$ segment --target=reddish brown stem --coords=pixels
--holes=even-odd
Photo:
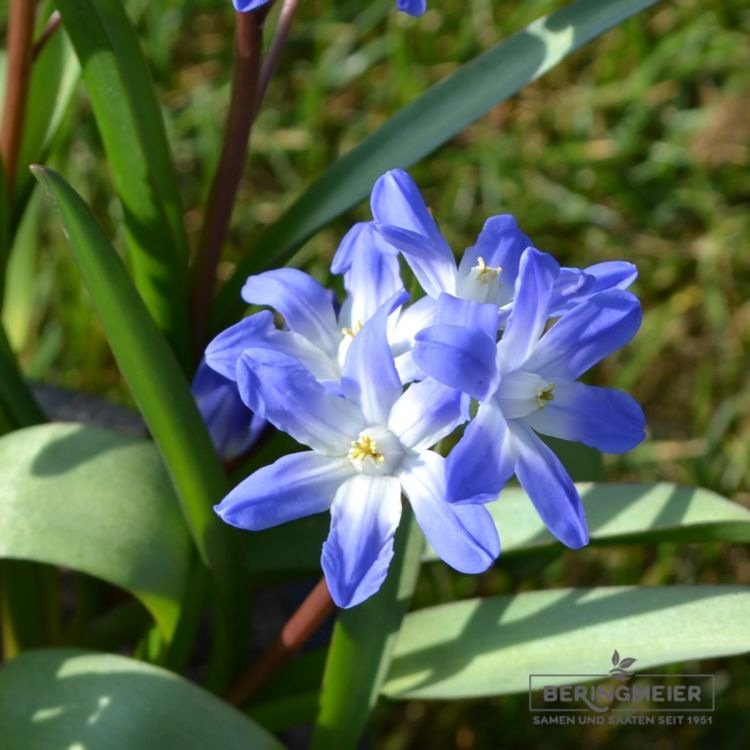
[[[248,141],[255,115],[261,60],[263,25],[270,5],[256,11],[236,14],[235,57],[230,104],[219,163],[210,189],[203,228],[192,271],[191,305],[192,327],[196,354],[202,349],[207,316],[214,290],[216,271],[227,233],[248,150]]]
[[[261,70],[256,108],[259,110],[271,79],[274,75],[293,24],[294,19],[301,0],[284,0],[280,13],[273,40],[270,48]]]
[[[62,18],[59,11],[54,11],[51,15],[44,29],[36,41],[33,46],[32,57],[35,60],[39,55],[49,40],[62,25]]]
[[[0,154],[3,160],[8,195],[12,195],[22,138],[30,80],[32,56],[32,48],[36,3],[32,0],[11,0],[7,37],[7,54],[8,58],[4,114],[0,134]]]
[[[235,705],[242,705],[276,674],[298,649],[302,647],[317,630],[335,608],[326,584],[325,579],[321,579],[299,608],[286,623],[278,637],[232,688],[228,695],[228,701]]]

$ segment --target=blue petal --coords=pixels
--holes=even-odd
[[[426,12],[426,0],[397,0],[397,8],[401,11],[413,16],[420,16]]]
[[[414,511],[416,520],[428,541],[441,559],[456,570],[465,573],[480,573],[490,567],[500,553],[500,541],[492,517],[483,505],[454,505],[446,501],[445,476],[445,459],[432,451],[425,451],[420,455],[412,458],[399,477],[404,491]]]
[[[561,314],[585,302],[596,294],[613,289],[626,289],[634,282],[638,274],[637,268],[631,263],[623,261],[609,261],[589,266],[581,272],[590,282],[582,288],[566,295],[562,305],[557,305],[557,311]]]
[[[476,417],[468,425],[461,439],[449,454],[447,461],[447,499],[452,502],[490,502],[496,499],[499,493],[513,473],[514,457],[506,421],[498,407],[493,402],[480,405]]]
[[[521,255],[526,248],[533,247],[533,243],[527,235],[521,231],[514,217],[509,214],[491,216],[485,223],[474,245],[466,249],[460,262],[459,271],[461,275],[467,274],[472,267],[478,264],[478,258],[482,257],[488,266],[501,267],[501,274],[502,283],[513,285],[517,277]]]
[[[498,306],[493,304],[480,303],[470,300],[462,299],[443,293],[438,297],[434,323],[438,325],[444,324],[448,325],[461,326],[484,332],[493,342],[496,338],[498,327]]]
[[[550,302],[550,316],[556,316],[588,297],[596,281],[594,277],[579,269],[571,268],[560,268],[560,272],[554,284]]]
[[[372,222],[356,224],[345,236],[333,260],[331,271],[336,274],[344,274],[344,284],[348,294],[339,317],[339,326],[351,327],[365,322],[376,313],[380,306],[397,292],[403,290],[398,255],[376,230]]]
[[[522,255],[515,291],[513,307],[497,351],[499,369],[503,373],[512,372],[523,364],[536,344],[548,320],[549,304],[554,283],[559,273],[559,266],[552,256],[529,247]]]
[[[242,290],[242,299],[251,304],[271,306],[280,313],[291,331],[301,334],[332,356],[336,354],[341,338],[334,309],[328,291],[309,275],[297,269],[289,268],[281,268],[248,277]]]
[[[227,378],[236,381],[237,377],[237,364],[242,351],[251,348],[269,348],[283,353],[298,360],[320,381],[338,381],[340,374],[337,361],[300,334],[289,331],[278,330],[273,323],[273,315],[268,311],[263,311],[242,320],[218,335],[209,345],[206,351],[206,362],[213,370]]]
[[[605,357],[624,345],[631,339],[640,326],[642,315],[640,304],[635,296],[624,290],[611,290],[599,294],[562,316],[542,338],[524,367],[527,371],[536,372],[550,382],[574,380]]]
[[[457,389],[481,400],[495,389],[497,375],[496,360],[497,346],[494,340],[482,331],[453,325],[440,325],[428,327],[418,334],[412,356],[414,361],[423,372],[444,384]]]
[[[513,437],[513,445],[516,458],[515,471],[521,485],[533,503],[540,517],[552,534],[567,546],[573,548],[579,548],[588,543],[589,537],[584,511],[577,489],[557,457],[533,432],[522,420],[513,420],[509,424]]]
[[[625,289],[631,285],[636,279],[638,275],[638,270],[634,264],[624,261],[607,261],[590,266],[584,269],[585,273],[594,277],[595,283],[590,293],[597,293],[611,289]]]
[[[413,383],[396,402],[391,410],[388,421],[388,428],[399,438],[403,445],[418,452],[429,448],[454,431],[456,427],[468,419],[468,397],[454,389],[429,378],[418,383]]]
[[[273,0],[233,0],[233,4],[236,10],[242,12],[246,12],[254,10],[269,4]]]
[[[251,412],[244,404],[240,398],[236,383],[224,378],[213,370],[202,360],[198,368],[191,387],[192,392],[217,452],[224,460],[231,460],[246,452],[254,443],[266,425],[266,421]]]
[[[254,531],[261,530],[329,509],[338,489],[355,472],[348,458],[334,458],[308,451],[284,456],[272,464],[255,471],[230,492],[214,510],[226,522],[237,527]]]
[[[393,539],[401,517],[401,488],[398,480],[392,477],[357,475],[340,486],[331,508],[331,531],[323,546],[322,565],[331,596],[339,607],[347,608],[357,605],[377,592],[385,579],[393,553]]]
[[[371,208],[378,230],[388,242],[401,250],[421,285],[429,296],[436,297],[443,291],[451,293],[455,291],[456,267],[452,252],[441,234],[412,178],[402,170],[391,170],[377,180],[371,194]]]
[[[263,311],[245,318],[217,335],[209,344],[205,353],[205,360],[210,368],[224,377],[232,381],[236,381],[237,364],[241,354],[246,348],[257,345],[256,341],[267,339],[275,330],[272,313],[268,311]]]
[[[526,417],[526,421],[538,432],[571,441],[579,442],[604,452],[623,453],[638,445],[645,437],[645,417],[639,404],[627,394],[617,390],[595,387],[576,382],[564,382],[555,384],[554,398],[541,409]]]
[[[401,394],[403,387],[395,366],[387,336],[388,316],[409,297],[407,292],[399,292],[392,296],[355,336],[348,350],[342,372],[341,383],[344,395],[349,399],[359,405],[368,424],[383,426],[386,422],[391,408]]]
[[[354,403],[329,393],[301,363],[285,354],[269,349],[256,348],[243,352],[238,369],[238,385],[241,398],[250,409],[299,442],[327,455],[346,455],[351,443],[366,425],[360,410]]]

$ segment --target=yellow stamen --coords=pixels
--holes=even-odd
[[[477,259],[477,265],[472,268],[478,270],[477,280],[483,283],[486,283],[493,279],[497,278],[500,274],[502,270],[502,266],[488,266],[483,257],[479,256]]]
[[[554,399],[554,390],[555,386],[553,382],[544,386],[539,387],[536,392],[536,397],[539,408],[544,408],[546,404]]]
[[[373,439],[367,435],[361,435],[358,440],[351,442],[351,447],[348,453],[349,460],[363,460],[370,457],[376,463],[381,465],[384,461],[384,455],[378,451],[377,445]]]
[[[341,331],[345,336],[352,338],[362,329],[363,323],[361,320],[356,320],[351,328],[347,327],[342,328]]]

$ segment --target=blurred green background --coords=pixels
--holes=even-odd
[[[741,0],[661,2],[582,50],[411,169],[448,240],[457,251],[471,244],[487,216],[510,211],[537,245],[568,265],[582,266],[608,259],[630,259],[641,271],[635,288],[645,310],[644,326],[632,344],[598,368],[595,381],[629,390],[646,409],[650,439],[625,457],[607,458],[607,478],[643,481],[666,480],[705,486],[750,507],[750,242],[750,6]],[[393,0],[305,2],[255,130],[221,276],[226,277],[245,246],[333,161],[426,88],[501,39],[563,3],[542,1],[432,0],[426,16],[415,20],[393,11]],[[395,750],[410,748],[599,747],[698,747],[715,740],[728,749],[745,747],[750,728],[750,677],[743,659],[680,666],[717,673],[717,708],[711,728],[533,727],[525,696],[472,702],[385,704],[377,711],[374,747]],[[232,54],[233,21],[230,0],[127,0],[157,83],[177,167],[190,236],[195,246],[209,180],[219,152]],[[36,380],[97,393],[126,404],[130,401],[48,204],[38,200],[39,223],[31,226],[10,270],[6,320],[28,375]],[[743,545],[665,545],[568,552],[536,570],[500,563],[484,578],[455,576],[443,566],[431,566],[417,593],[417,605],[460,597],[573,585],[685,583],[750,583],[750,555]],[[120,215],[85,92],[79,88],[49,161],[87,198],[113,237],[121,238]],[[338,242],[352,221],[370,218],[364,204],[311,240],[294,259],[322,279]]]

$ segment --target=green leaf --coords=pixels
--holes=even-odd
[[[282,750],[283,746],[261,727],[232,707],[174,673],[123,656],[68,649],[52,649],[27,652],[0,669],[0,726],[3,730],[3,750],[47,750],[58,747],[94,750],[205,750],[210,747],[225,750]]]
[[[298,247],[325,225],[368,195],[376,179],[388,169],[414,164],[527,84],[547,72],[572,52],[625,19],[654,4],[657,0],[580,0],[534,22],[518,33],[499,43],[417,98],[328,169],[258,240],[222,291],[215,310],[214,326],[219,330],[240,317],[243,306],[239,293],[246,276],[268,267],[282,265]]]
[[[98,428],[58,423],[23,429],[0,438],[0,556],[72,568],[104,580],[129,591],[148,608],[167,640],[175,629],[188,577],[191,555],[191,543],[174,492],[158,452],[152,443]]]
[[[147,65],[136,34],[119,0],[55,0],[81,65],[83,76],[118,194],[122,203],[135,282],[149,310],[183,362],[188,360],[187,296],[187,246],[178,191],[162,118]]]
[[[395,550],[386,581],[377,594],[356,607],[341,611],[335,626],[324,674],[318,713],[310,750],[348,750],[356,747],[389,669],[396,641],[418,577],[420,558],[424,540],[411,511],[405,510],[395,542]]]
[[[0,403],[5,413],[16,427],[26,426],[46,421],[44,414],[33,396],[19,369],[17,361],[8,341],[3,328],[0,324]]]
[[[16,196],[22,196],[23,203],[35,183],[27,169],[29,165],[42,159],[58,129],[80,77],[80,66],[66,32],[54,33],[48,41],[33,65],[29,95],[16,183]]]
[[[563,589],[464,601],[430,608],[408,615],[401,630],[384,694],[397,699],[452,699],[527,692],[531,674],[558,675],[544,678],[548,685],[590,681],[593,675],[607,676],[612,651],[615,647],[637,659],[640,673],[658,665],[743,653],[750,650],[750,586],[663,586],[659,587],[604,587],[593,589]]]
[[[592,545],[633,544],[652,542],[668,542],[750,541],[750,511],[738,504],[727,500],[709,490],[666,483],[637,484],[595,483],[577,485],[586,510]],[[514,487],[503,490],[499,500],[486,506],[493,516],[500,533],[504,555],[540,551],[561,546],[548,531],[523,490]],[[430,548],[426,553],[426,560],[438,559]]]
[[[231,549],[236,538],[212,511],[212,506],[226,494],[228,488],[223,471],[182,371],[134,288],[121,261],[87,206],[69,185],[55,171],[35,166],[33,172],[49,192],[71,244],[82,276],[99,314],[113,352],[155,440],[159,447],[176,488],[186,520],[202,558],[215,573],[228,594],[237,571],[231,564]]]

